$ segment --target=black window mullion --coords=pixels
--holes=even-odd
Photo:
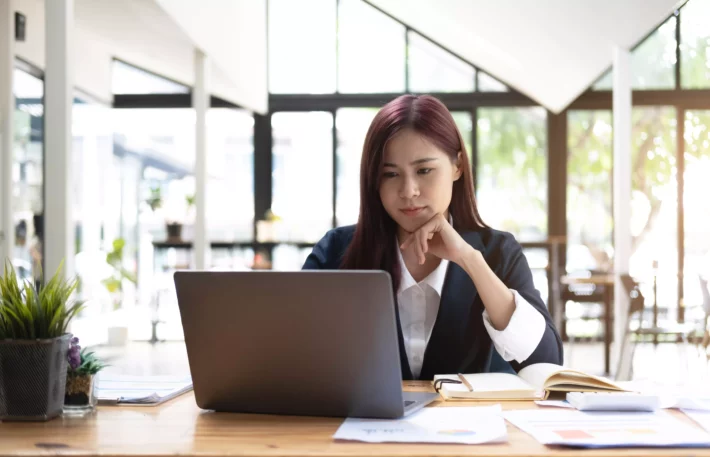
[[[685,249],[684,208],[684,194],[685,148],[685,140],[684,135],[686,110],[681,107],[676,107],[677,123],[677,128],[676,137],[677,143],[676,147],[677,179],[677,248],[678,254],[677,258],[678,284],[678,311],[677,320],[682,323],[685,319],[684,296],[684,271]]]
[[[263,218],[267,210],[271,208],[272,202],[272,188],[273,144],[271,120],[271,114],[265,115],[254,114],[254,119],[254,225],[254,240],[257,240],[257,222]]]
[[[472,107],[474,108],[470,111],[471,115],[472,124],[471,133],[471,159],[472,173],[474,184],[474,195],[476,194],[476,190],[478,186],[478,156],[477,133],[477,107]]]
[[[338,166],[337,146],[338,144],[337,123],[336,122],[337,110],[332,110],[331,113],[333,121],[332,132],[332,226],[333,228],[337,227],[337,217],[336,213],[337,205],[337,188]]]

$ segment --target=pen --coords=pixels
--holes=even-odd
[[[463,374],[459,373],[458,372],[458,376],[462,383],[467,387],[470,392],[473,392],[474,390],[470,383],[468,382]]]

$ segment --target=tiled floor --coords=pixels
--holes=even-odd
[[[692,346],[686,351],[682,345],[670,344],[661,344],[655,347],[651,344],[642,344],[637,347],[634,363],[634,379],[645,379],[667,384],[682,384],[687,380],[694,384],[710,384],[710,363]],[[105,370],[116,373],[139,375],[179,375],[189,373],[189,365],[184,342],[166,342],[153,345],[142,342],[133,342],[124,347],[97,347],[95,351],[111,365]],[[577,369],[593,374],[601,374],[603,370],[603,345],[595,343],[577,343],[573,347],[565,346],[565,366]]]

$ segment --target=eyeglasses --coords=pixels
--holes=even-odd
[[[456,384],[464,384],[466,388],[467,388],[469,392],[473,392],[474,388],[473,387],[463,374],[459,373],[458,375],[458,379],[453,379],[443,378],[439,379],[434,382],[434,388],[438,394],[445,383]]]
[[[443,385],[443,384],[447,383],[454,384],[462,384],[461,380],[442,378],[440,378],[434,382],[434,388],[437,394],[438,393],[439,393]]]

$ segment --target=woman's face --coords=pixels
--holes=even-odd
[[[380,197],[385,209],[401,228],[410,233],[416,230],[439,212],[448,218],[448,209],[451,202],[453,183],[460,178],[461,172],[457,163],[453,163],[447,154],[438,148],[425,137],[407,128],[400,132],[388,142],[384,152],[384,163],[379,191]]]

